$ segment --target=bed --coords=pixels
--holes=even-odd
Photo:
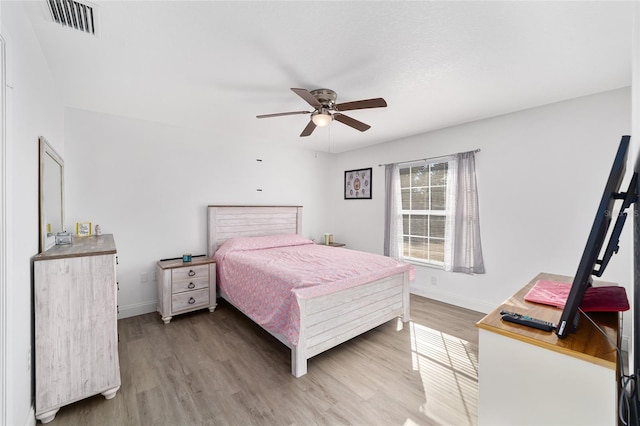
[[[291,372],[296,378],[307,374],[307,360],[312,357],[395,318],[401,317],[403,322],[409,321],[409,282],[413,269],[410,265],[396,264],[394,268],[389,266],[385,276],[373,272],[362,278],[337,279],[329,285],[302,285],[285,293],[290,300],[286,303],[288,311],[278,319],[283,324],[268,323],[244,300],[250,295],[254,300],[260,300],[260,288],[252,288],[244,298],[234,286],[234,280],[240,280],[243,270],[254,266],[240,265],[233,269],[226,262],[236,256],[243,258],[252,255],[257,240],[259,246],[268,241],[285,241],[297,247],[257,247],[267,252],[271,250],[292,250],[298,255],[308,251],[323,258],[370,255],[346,249],[315,245],[301,236],[301,206],[208,206],[208,255],[217,259],[219,296],[234,306],[291,349]],[[261,260],[262,265],[269,265],[261,271],[254,271],[246,273],[257,277],[254,281],[261,281],[263,274],[272,274],[274,260]],[[377,256],[379,262],[396,262],[381,256]],[[326,269],[324,275],[331,276],[330,270]],[[278,263],[284,255],[278,254]]]

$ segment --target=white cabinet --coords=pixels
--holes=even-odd
[[[193,257],[192,262],[183,262],[182,258],[158,261],[157,265],[158,281],[158,310],[165,324],[168,324],[174,315],[206,308],[213,312],[216,306],[216,265],[214,259],[204,256]]]
[[[620,366],[616,347],[609,342],[620,342],[620,316],[617,312],[593,313],[588,314],[608,337],[604,336],[587,318],[582,317],[576,332],[560,340],[554,332],[547,332],[501,320],[500,310],[516,312],[546,321],[557,323],[563,310],[554,307],[528,302],[524,298],[538,280],[572,283],[573,277],[545,273],[541,273],[515,294],[477,323],[479,334],[479,383],[478,424],[494,426],[501,425],[618,425],[618,381]],[[613,285],[613,283],[597,283],[593,285]]]
[[[36,418],[45,423],[53,420],[60,407],[100,393],[107,399],[113,398],[121,385],[118,351],[117,316],[116,247],[112,234],[88,237],[76,237],[71,245],[58,245],[34,257],[35,364],[35,402]]]

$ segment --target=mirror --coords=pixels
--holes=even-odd
[[[64,230],[64,163],[62,159],[49,144],[44,137],[39,137],[40,152],[39,159],[40,164],[39,173],[39,190],[40,232],[40,252],[45,251],[55,245],[55,234]]]

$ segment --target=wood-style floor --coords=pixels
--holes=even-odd
[[[478,377],[478,332],[474,325],[483,314],[411,295],[411,321],[398,331],[400,322],[392,321],[309,360],[307,375],[296,380],[290,373],[290,352],[287,348],[224,301],[220,302],[215,312],[201,311],[176,317],[166,326],[155,313],[119,320],[119,346],[122,386],[114,399],[106,400],[99,395],[61,408],[51,425],[403,425],[472,425],[477,423]]]

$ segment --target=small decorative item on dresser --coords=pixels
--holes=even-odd
[[[101,225],[97,224],[95,226],[95,235],[100,236],[98,235],[102,235],[102,231],[100,226]]]
[[[185,253],[187,254],[183,254],[183,262],[186,263],[187,263],[192,261],[192,257],[191,253]]]
[[[92,226],[91,222],[78,222],[76,225],[76,235],[80,237],[85,236],[91,236],[92,234]]]
[[[55,237],[55,244],[58,245],[72,244],[72,238],[71,234],[67,231],[61,231],[63,232],[58,232]]]

